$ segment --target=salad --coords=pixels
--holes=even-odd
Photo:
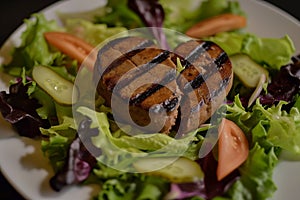
[[[55,172],[49,183],[54,191],[60,191],[69,185],[78,185],[99,184],[101,189],[94,199],[270,199],[276,190],[276,186],[272,179],[274,169],[281,155],[287,154],[299,159],[300,149],[299,120],[300,113],[299,86],[299,56],[295,55],[295,48],[292,41],[288,35],[278,38],[262,38],[257,35],[244,31],[242,27],[201,36],[198,31],[193,37],[199,35],[199,39],[212,42],[220,46],[230,58],[234,74],[232,86],[224,102],[213,116],[217,121],[208,121],[182,138],[176,138],[171,134],[153,133],[149,134],[131,135],[119,127],[113,117],[112,109],[106,105],[100,94],[92,103],[95,109],[85,106],[92,104],[76,105],[74,100],[85,95],[74,89],[79,74],[92,74],[95,59],[93,52],[97,45],[116,35],[124,33],[131,29],[147,26],[166,28],[184,33],[196,24],[227,13],[247,19],[247,14],[240,7],[237,1],[218,0],[181,2],[169,0],[147,1],[120,1],[110,0],[106,5],[95,10],[92,20],[83,19],[84,14],[70,15],[61,12],[59,16],[63,22],[63,26],[58,25],[56,21],[47,20],[42,14],[34,14],[31,19],[25,20],[26,28],[21,37],[23,43],[14,49],[11,62],[1,66],[2,71],[13,76],[8,91],[1,91],[0,96],[0,108],[3,118],[12,124],[20,136],[39,139],[44,153]],[[217,145],[210,147],[207,153],[200,155],[210,133],[217,133]],[[168,47],[167,37],[155,29],[152,34],[164,47]],[[179,72],[185,67],[178,61],[177,66]],[[151,17],[142,14],[150,11]],[[80,47],[79,55],[75,53]]]

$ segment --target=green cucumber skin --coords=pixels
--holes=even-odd
[[[262,74],[265,74],[267,78],[268,76],[268,71],[250,58],[249,56],[242,54],[238,54],[236,55],[230,56],[230,58],[233,68],[233,70],[235,74],[245,86],[251,88],[255,88],[257,85],[260,79]]]
[[[191,182],[199,179],[203,179],[204,175],[202,170],[201,168],[196,162],[184,157],[181,157],[177,158],[142,158],[137,161],[138,162],[133,163],[133,165],[137,171],[141,173],[145,173],[150,175],[163,177],[169,180],[169,181],[178,183]]]
[[[73,103],[73,95],[75,98],[76,100],[78,93],[77,95],[76,88],[74,91],[74,84],[71,82],[65,79],[49,68],[45,66],[36,66],[33,68],[32,75],[35,82],[46,92],[58,103],[64,105],[72,105]]]

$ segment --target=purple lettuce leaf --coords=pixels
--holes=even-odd
[[[211,151],[208,155],[203,158],[197,160],[197,162],[201,167],[204,173],[204,179],[195,182],[187,183],[178,183],[180,184],[172,183],[171,186],[171,190],[168,195],[174,199],[180,200],[183,199],[187,199],[196,196],[209,200],[215,197],[224,195],[228,190],[234,182],[240,178],[240,174],[237,169],[220,181],[217,180],[216,172],[218,163],[215,159]]]
[[[6,93],[6,91],[0,91],[0,110],[5,120],[12,124],[13,128],[15,128],[20,136],[23,136],[32,138],[42,135],[39,129],[40,127],[47,128],[51,127],[48,120],[44,120],[37,114],[36,109],[41,107],[37,100],[28,96],[27,92],[28,88],[31,84],[31,82],[27,82],[25,85],[20,79],[17,83],[13,84],[9,87],[9,93]]]
[[[162,6],[159,2],[158,0],[131,0],[129,1],[128,2],[128,7],[136,13],[141,19],[144,24],[148,27],[158,27],[156,28],[151,28],[151,30],[154,36],[157,40],[163,49],[170,49],[166,39],[166,37],[162,29],[165,16],[164,10]]]
[[[268,85],[267,90],[268,93],[260,96],[260,103],[264,105],[268,105],[270,106],[277,103],[282,100],[287,102],[290,103],[293,101],[296,94],[299,93],[300,87],[300,55],[299,55],[292,58],[292,63],[282,67],[281,68],[280,70],[272,80],[270,84]]]
[[[170,191],[167,196],[167,199],[172,199],[181,200],[190,198],[196,196],[206,199],[207,198],[205,188],[204,182],[202,181],[196,181],[198,182],[184,183],[172,183],[171,186]]]
[[[76,184],[80,183],[84,181],[88,178],[97,162],[95,157],[89,152],[83,143],[80,137],[77,136],[70,145],[66,161],[62,169],[57,172],[50,180],[50,185],[54,191],[59,191],[68,185]],[[92,136],[98,133],[98,129],[90,129],[91,120],[85,118],[80,124],[78,130],[78,135],[83,132],[87,135]]]
[[[217,167],[218,163],[214,157],[212,150],[208,155],[203,158],[199,159],[198,162],[200,165],[204,173],[204,183],[205,187],[206,199],[211,199],[217,196],[222,196],[230,187],[240,176],[238,169],[235,170],[228,175],[220,181],[217,180],[217,174],[216,176]]]

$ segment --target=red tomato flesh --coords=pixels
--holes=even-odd
[[[84,63],[88,68],[92,70],[94,66],[96,59],[96,55],[94,49],[94,47],[83,40],[71,34],[64,32],[45,32],[44,36],[48,43],[56,48],[63,53],[76,60],[81,64]]]
[[[237,168],[247,159],[249,152],[249,146],[248,141],[245,135],[241,129],[233,122],[225,118],[223,118],[218,130],[219,134],[218,147],[218,157],[217,176],[218,180],[221,180]]]

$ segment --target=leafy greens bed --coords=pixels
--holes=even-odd
[[[154,133],[146,136],[134,137],[128,135],[118,128],[113,120],[110,108],[104,106],[101,97],[97,101],[97,113],[88,107],[79,107],[78,112],[85,116],[78,126],[73,120],[72,106],[63,104],[58,101],[33,78],[33,72],[37,66],[46,66],[67,81],[73,83],[77,74],[77,69],[81,62],[51,46],[44,36],[46,32],[58,31],[69,33],[94,46],[122,31],[145,26],[158,26],[184,32],[194,24],[202,20],[225,13],[231,13],[248,17],[247,13],[243,12],[236,1],[219,0],[201,1],[174,1],[170,0],[150,1],[154,4],[142,4],[142,8],[150,5],[160,11],[155,13],[155,18],[148,18],[138,14],[141,7],[128,6],[127,1],[110,0],[105,6],[100,8],[93,22],[60,14],[65,26],[60,26],[54,21],[49,21],[41,14],[33,14],[31,19],[25,20],[27,28],[21,35],[22,44],[14,49],[11,63],[1,66],[3,71],[15,77],[11,82],[8,92],[4,91],[0,92],[0,109],[3,116],[16,129],[20,136],[41,139],[42,150],[54,169],[56,175],[50,179],[50,184],[54,190],[61,191],[65,185],[97,183],[101,185],[101,190],[95,199],[212,199],[216,200],[235,199],[268,199],[277,189],[272,179],[273,171],[283,150],[297,157],[300,153],[300,100],[299,96],[300,80],[300,57],[294,55],[295,49],[288,35],[281,38],[262,38],[256,35],[239,30],[219,33],[202,39],[215,42],[231,57],[242,54],[247,56],[266,71],[266,80],[258,83],[256,88],[247,87],[245,77],[235,75],[233,86],[224,103],[216,113],[235,123],[244,133],[249,143],[249,153],[246,161],[220,181],[216,174],[218,163],[217,146],[203,158],[199,158],[199,151],[208,130],[217,129],[212,125],[204,126],[190,133],[185,138],[179,139],[160,133]],[[166,159],[184,151],[181,159],[187,159],[197,166],[201,172],[196,180],[174,181],[175,172],[170,169],[168,173],[162,172],[157,174],[145,173],[131,173],[134,164],[139,159],[134,153],[144,153],[155,159]],[[90,137],[99,135],[99,132],[104,133],[95,138],[99,148],[95,150],[97,157],[88,151],[78,135],[82,133]],[[162,158],[150,153],[159,150],[169,144]],[[110,163],[125,171],[119,171],[102,163]],[[127,151],[109,151],[116,147]],[[100,127],[96,126],[98,122],[102,123]]]

